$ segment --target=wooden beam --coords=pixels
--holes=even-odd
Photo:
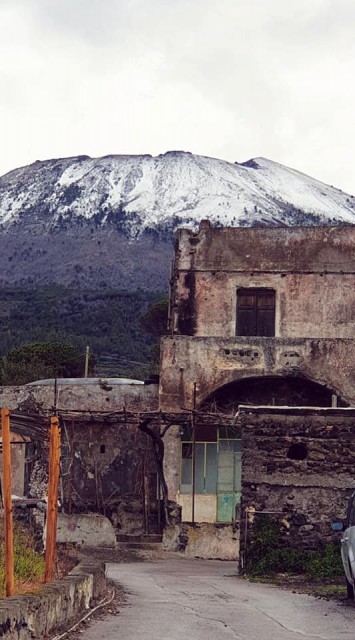
[[[10,432],[10,413],[8,409],[1,409],[2,443],[3,489],[4,517],[5,539],[5,590],[6,596],[10,596],[14,595],[14,559],[13,536],[12,492],[11,485],[11,455]]]
[[[53,576],[56,560],[57,517],[58,509],[58,492],[60,469],[60,429],[58,417],[52,416],[50,419],[50,434],[49,457],[49,469],[48,492],[46,541],[45,560],[45,583],[51,582]]]

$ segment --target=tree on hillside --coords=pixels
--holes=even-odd
[[[143,329],[149,333],[157,337],[162,337],[168,333],[167,323],[168,325],[168,301],[164,300],[155,304],[149,308],[147,312],[140,318],[140,322]]]
[[[168,301],[164,300],[151,306],[145,314],[140,319],[140,324],[144,330],[157,338],[167,335],[168,331]],[[159,373],[160,353],[160,345],[158,342],[152,345],[150,350],[152,373]]]
[[[42,379],[58,377],[80,377],[84,376],[85,355],[79,351],[76,347],[61,343],[30,343],[13,349],[2,359],[1,368],[1,384],[6,385],[20,385],[37,380]],[[92,371],[95,363],[91,355],[89,363],[89,370]]]

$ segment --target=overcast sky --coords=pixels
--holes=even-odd
[[[0,0],[0,138],[1,142],[0,175],[16,167],[41,159],[83,154],[98,156],[113,153],[149,153],[156,155],[167,150],[180,149],[233,161],[244,161],[252,157],[264,156],[300,170],[355,195],[354,145],[355,136],[355,0]]]

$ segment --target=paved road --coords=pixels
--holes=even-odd
[[[193,560],[176,557],[153,563],[108,564],[108,576],[125,588],[128,602],[117,616],[111,615],[91,625],[82,636],[86,640],[140,640],[315,640],[355,640],[355,608],[329,601],[318,600],[310,596],[284,591],[272,586],[249,583],[235,576],[235,564],[230,562]]]

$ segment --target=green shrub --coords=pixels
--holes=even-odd
[[[311,578],[329,578],[342,575],[343,570],[339,545],[333,544],[326,545],[322,551],[309,551],[285,546],[282,526],[275,517],[266,515],[256,518],[250,531],[245,566],[246,573],[252,576],[263,576],[279,573],[306,574]]]
[[[44,560],[43,556],[34,550],[34,542],[30,534],[26,532],[15,521],[14,526],[14,561],[15,589],[16,593],[30,589],[35,589],[43,581],[44,575]],[[0,597],[5,594],[5,564],[4,541],[4,535],[2,523],[0,525]]]
[[[325,546],[324,551],[312,554],[306,568],[306,573],[313,578],[328,578],[343,575],[344,571],[340,552],[339,545],[335,544],[329,544]]]

